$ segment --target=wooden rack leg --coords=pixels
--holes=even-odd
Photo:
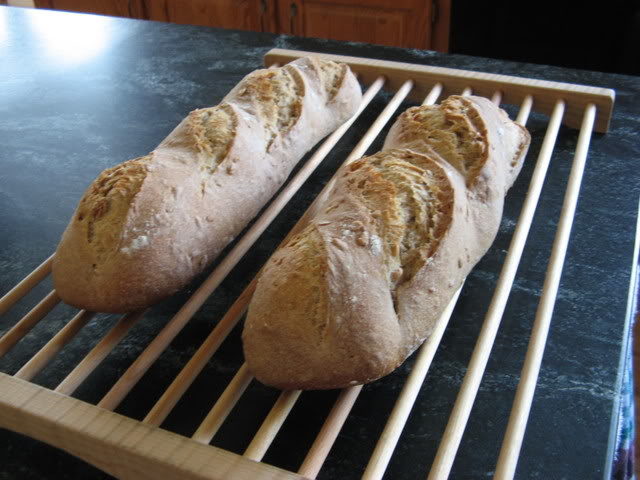
[[[0,315],[4,314],[9,309],[31,290],[36,285],[42,281],[51,271],[53,256],[52,255],[0,299]]]
[[[504,440],[502,446],[494,479],[504,480],[513,478],[515,472],[543,356],[568,245],[590,142],[596,114],[596,106],[590,103],[586,108],[565,196],[561,215],[554,242],[541,297],[534,324],[526,357]]]
[[[556,103],[538,158],[527,196],[514,233],[509,250],[502,269],[491,304],[486,316],[467,371],[429,475],[428,480],[442,480],[448,477],[471,411],[495,338],[517,269],[534,214],[565,109],[565,103],[561,100]]]
[[[93,317],[96,313],[82,310],[78,314],[71,319],[46,345],[23,366],[14,376],[26,380],[31,380],[40,370],[46,366],[49,362]]]
[[[3,336],[0,340],[0,357],[6,354],[12,348],[46,315],[61,301],[55,290],[53,290]]]

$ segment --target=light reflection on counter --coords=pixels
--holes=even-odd
[[[102,53],[109,43],[112,32],[111,30],[113,18],[94,15],[58,15],[50,17],[35,15],[29,17],[35,34],[40,37],[43,50],[42,54],[47,54],[51,59],[62,64],[75,64],[85,62]]]
[[[8,16],[6,13],[6,9],[0,9],[0,51],[5,48],[7,48],[8,43],[9,39],[9,21]]]

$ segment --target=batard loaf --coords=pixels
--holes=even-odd
[[[347,65],[306,57],[281,68],[255,71],[246,77],[216,106],[192,111],[153,152],[145,156],[128,161],[101,173],[84,194],[58,246],[53,262],[54,287],[65,303],[92,311],[126,312],[149,306],[182,288],[198,273],[203,270],[258,212],[283,183],[300,158],[321,139],[354,114],[361,101],[361,89]]]
[[[246,362],[259,381],[283,389],[329,389],[370,382],[392,372],[429,336],[442,313],[463,280],[493,242],[501,220],[504,198],[519,172],[531,138],[525,128],[511,121],[505,113],[485,98],[453,96],[436,106],[414,107],[402,114],[391,128],[382,151],[342,167],[327,202],[303,230],[275,252],[262,271],[248,313],[243,333]]]

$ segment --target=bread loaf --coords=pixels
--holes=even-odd
[[[66,303],[92,311],[126,312],[149,306],[182,288],[211,262],[258,212],[283,183],[297,162],[321,139],[354,114],[361,101],[361,89],[347,65],[311,58],[302,58],[282,68],[259,70],[247,76],[217,106],[192,111],[153,152],[102,172],[85,193],[59,244],[53,262],[53,277],[56,291]]]
[[[263,383],[283,389],[329,389],[370,382],[395,370],[430,334],[443,311],[471,269],[491,245],[499,227],[505,195],[518,174],[531,138],[525,128],[511,121],[504,112],[483,97],[449,97],[442,105],[411,108],[400,116],[390,130],[382,152],[342,167],[327,201],[307,226],[272,256],[261,273],[243,331],[244,353],[250,370]]]

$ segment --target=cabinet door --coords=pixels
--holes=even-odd
[[[137,17],[137,1],[127,0],[35,0],[35,6],[39,8],[44,8],[60,10],[81,12],[124,17]]]
[[[361,41],[369,43],[425,49],[431,48],[433,4],[432,0],[278,0],[278,18],[281,31],[296,35],[351,41]]]
[[[144,0],[145,18],[161,21],[177,23],[256,31],[270,31],[275,32],[275,25],[274,0]]]

